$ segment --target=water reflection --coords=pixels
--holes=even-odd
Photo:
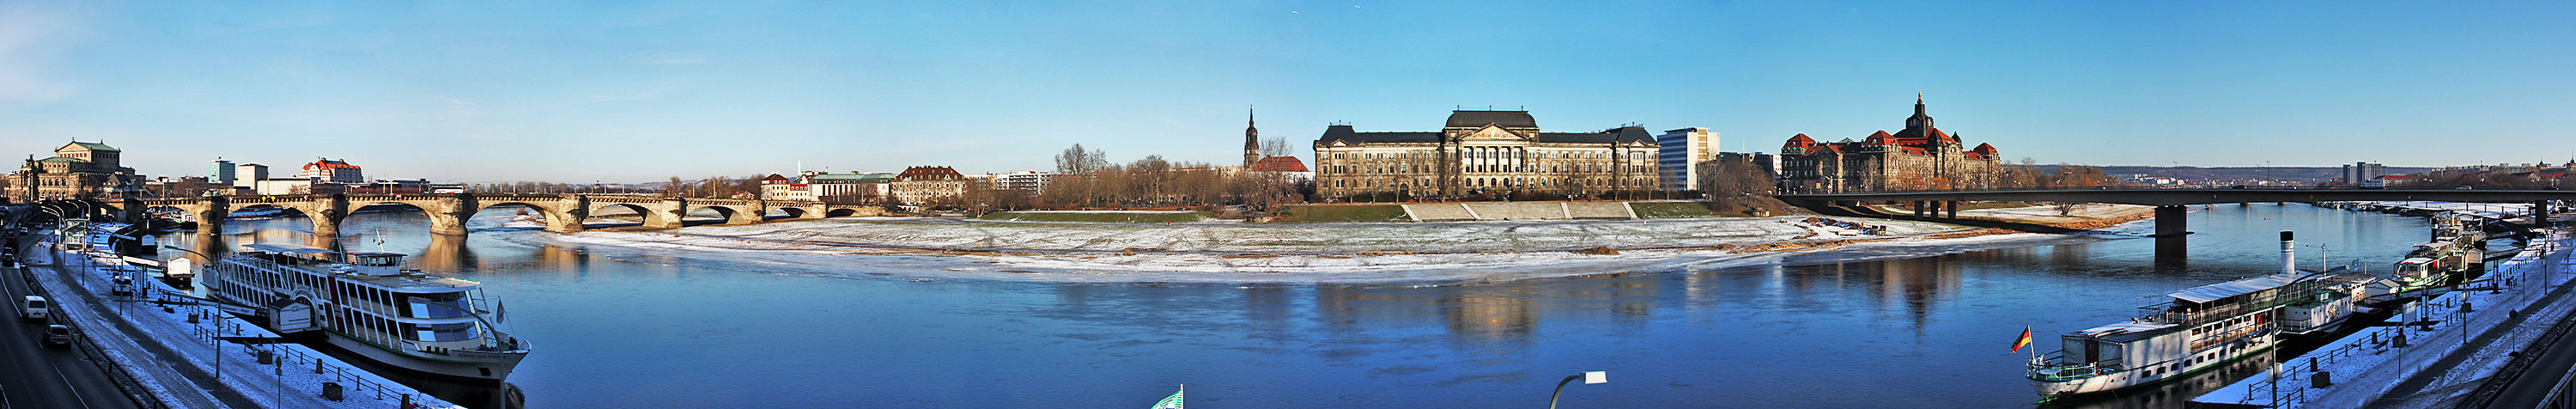
[[[420,253],[412,258],[413,266],[429,272],[450,273],[464,271],[477,264],[470,248],[465,245],[470,235],[455,235],[433,234],[429,238],[427,247]]]
[[[2043,336],[2127,319],[2142,297],[2278,268],[2275,231],[2293,228],[2336,247],[2336,255],[2399,251],[2421,237],[2421,222],[2378,215],[2353,216],[2267,205],[2192,213],[2202,231],[2187,242],[2106,235],[2097,241],[1934,255],[1886,251],[1788,257],[1799,264],[1607,273],[1588,277],[1420,287],[1352,284],[1262,285],[1087,284],[996,282],[868,275],[870,263],[927,262],[916,259],[850,257],[847,271],[786,271],[757,252],[693,253],[555,244],[550,233],[497,229],[494,217],[468,221],[478,237],[430,235],[417,215],[353,215],[342,245],[417,254],[416,267],[482,281],[509,301],[514,333],[546,345],[512,379],[531,388],[538,407],[726,407],[739,405],[829,407],[860,399],[882,406],[974,402],[1003,406],[1113,406],[1170,390],[1154,382],[1186,381],[1195,394],[1263,407],[1481,407],[1526,404],[1566,371],[1610,369],[1625,380],[1584,390],[1597,406],[1677,407],[1944,407],[2025,406],[2037,399],[2021,376],[2024,354],[2006,352],[2005,342],[2027,325]],[[2193,383],[2071,404],[2077,407],[2165,407],[2200,392]],[[207,240],[202,245],[309,239],[302,226],[283,223]],[[422,388],[467,405],[517,406],[515,391],[489,388],[453,393]],[[902,368],[908,376],[870,379],[871,388],[847,389],[851,368]],[[2244,375],[2242,370],[2221,370],[2195,377],[2213,385]]]
[[[2195,407],[2188,402],[2193,398],[2231,384],[2239,380],[2262,375],[2281,359],[2283,351],[2275,349],[2155,387],[2090,395],[2049,401],[2038,406],[2043,409],[2179,409]]]
[[[2154,237],[2155,250],[2154,269],[2160,273],[2179,273],[2189,270],[2190,264],[2188,236]]]

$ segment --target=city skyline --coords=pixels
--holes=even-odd
[[[969,174],[1049,169],[1054,153],[1079,142],[1124,163],[1147,155],[1221,165],[1239,162],[1242,110],[1258,106],[1264,137],[1287,138],[1300,157],[1331,122],[1375,129],[1434,129],[1441,110],[1497,108],[1548,112],[1539,126],[1578,132],[1641,124],[1652,131],[1707,126],[1726,152],[1779,152],[1779,142],[1799,133],[1830,141],[1888,130],[1917,91],[1960,137],[2009,146],[2005,161],[2148,166],[2329,166],[2368,160],[2400,167],[2569,161],[2575,154],[2547,123],[2576,82],[2562,77],[2576,52],[2567,4],[2518,4],[2513,7],[2326,3],[2271,5],[1876,4],[1776,5],[1686,2],[1620,5],[1267,2],[1136,6],[1035,3],[827,6],[643,3],[621,8],[482,4],[347,4],[297,8],[18,2],[0,7],[0,145],[22,154],[46,152],[73,139],[123,147],[127,165],[150,177],[198,175],[217,157],[263,163],[342,157],[384,177],[458,181],[638,182],[807,170],[888,172],[923,165],[950,166]]]

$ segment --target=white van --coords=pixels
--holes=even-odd
[[[22,320],[31,321],[42,321],[48,318],[50,310],[47,300],[39,296],[34,296],[30,295],[23,298],[20,310],[20,315]]]

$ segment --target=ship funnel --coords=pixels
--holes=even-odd
[[[2295,244],[2292,231],[2280,231],[2282,272],[2285,273],[2296,273],[2295,262],[2294,252]]]

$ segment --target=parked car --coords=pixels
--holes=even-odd
[[[72,331],[68,326],[62,325],[49,325],[46,330],[45,342],[48,347],[68,347],[74,339],[74,335]]]
[[[42,297],[30,295],[23,297],[19,314],[21,319],[27,321],[43,321],[50,317],[50,307],[48,301]]]

